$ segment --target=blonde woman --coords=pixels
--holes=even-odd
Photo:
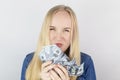
[[[28,54],[24,60],[22,70],[21,76],[21,80],[96,80],[96,77],[93,62],[90,56],[84,53],[80,52],[79,43],[78,29],[77,20],[74,12],[70,7],[62,5],[57,5],[49,10],[46,16],[42,26],[40,34],[36,51],[32,53]],[[77,66],[78,65],[81,65],[79,64],[84,63],[84,71],[82,75],[80,76],[69,76],[68,72],[66,69],[66,68],[59,64],[52,64],[52,61],[48,61],[44,63],[41,62],[38,56],[43,46],[51,45],[54,44],[58,46],[62,51],[63,52],[71,59],[75,58]]]

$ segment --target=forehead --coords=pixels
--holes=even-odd
[[[63,26],[61,25],[66,26],[71,26],[71,19],[70,14],[66,11],[62,11],[64,10],[60,11],[59,11],[53,14],[52,21],[51,25],[55,25],[56,26],[60,25]]]
[[[69,17],[69,12],[64,10],[57,10],[59,11],[55,11],[53,14],[53,15],[57,15],[58,13],[58,15],[63,14],[67,14]]]

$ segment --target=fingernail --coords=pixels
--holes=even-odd
[[[60,63],[57,63],[57,65],[60,65]]]
[[[57,66],[60,66],[60,64],[57,64]]]
[[[52,63],[52,61],[48,61],[51,63]]]

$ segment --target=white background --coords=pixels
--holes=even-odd
[[[97,80],[120,80],[120,76],[119,78],[120,72],[120,30],[120,1],[118,0],[43,0],[45,1],[39,0],[1,0],[0,3],[0,80],[20,80],[22,64],[24,59],[26,55],[27,54],[34,51],[36,47],[37,42],[41,26],[44,17],[47,11],[52,7],[57,4],[64,4],[70,6],[75,12],[77,16],[79,25],[80,37],[80,45],[81,51],[86,53],[90,55],[94,61],[97,78]]]

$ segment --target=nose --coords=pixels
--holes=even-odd
[[[62,40],[63,36],[62,32],[56,32],[55,36],[56,34],[56,40]]]

